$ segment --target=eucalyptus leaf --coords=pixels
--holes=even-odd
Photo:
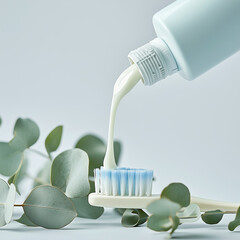
[[[102,166],[103,164],[103,160],[105,155],[106,149],[105,142],[104,144],[103,140],[96,136],[92,135],[86,135],[81,138],[80,138],[75,147],[83,150],[88,154],[89,160],[89,176],[94,176],[93,170]]]
[[[15,174],[11,177],[8,179],[8,183],[11,184],[12,182],[15,186],[18,193],[20,194],[19,187],[19,185],[24,178],[26,177],[27,173],[28,163],[28,159],[26,158],[24,158],[19,168]]]
[[[86,197],[77,198],[73,198],[71,199],[73,202],[77,211],[77,216],[82,218],[95,219],[99,218],[103,213],[104,212],[104,208],[102,207],[96,207],[89,204],[88,200],[88,196],[84,196]]]
[[[17,150],[11,147],[8,143],[2,142],[0,142],[0,174],[7,176],[11,176],[16,173],[20,166],[22,161],[23,161],[23,152]]]
[[[177,217],[180,219],[180,223],[193,222],[197,221],[197,219],[198,221],[201,215],[201,211],[198,205],[195,204],[191,204],[187,207],[182,209],[177,213]]]
[[[52,229],[56,229],[61,228],[69,224],[77,215],[76,210],[71,200],[59,189],[52,186],[45,185],[39,186],[32,190],[32,191],[23,204],[24,212],[31,222],[39,226],[46,228]]]
[[[223,216],[223,212],[220,210],[216,210],[212,211],[208,211],[201,215],[202,220],[207,224],[217,224],[222,220]]]
[[[9,186],[8,185],[4,180],[0,178],[0,227],[4,226],[5,224],[6,226],[5,215],[5,206],[9,190]]]
[[[2,118],[0,116],[0,127],[2,124]]]
[[[15,220],[16,221],[27,226],[34,227],[38,226],[32,222],[26,215],[27,214],[23,214],[19,219]]]
[[[171,220],[169,219],[171,218],[162,218],[161,215],[155,214],[157,215],[152,215],[148,218],[147,225],[148,228],[155,231],[167,231],[171,229],[173,225]]]
[[[174,217],[178,211],[179,211],[181,207],[179,204],[168,199],[163,198],[155,201],[149,204],[147,207],[148,212],[152,214],[156,214],[161,216],[163,218],[167,218],[170,216]]]
[[[11,147],[16,149],[20,151],[22,151],[30,147],[36,143],[39,137],[40,133],[40,132],[39,128],[35,122],[30,119],[25,118],[27,119],[18,118],[16,122],[14,128],[14,136],[12,140],[8,143],[12,146]]]
[[[5,208],[5,220],[6,224],[7,224],[11,221],[14,207],[16,195],[16,188],[14,184],[10,184],[10,185],[6,201]]]
[[[171,183],[165,188],[164,189],[161,194],[161,198],[166,198],[181,205],[183,207],[187,207],[190,203],[190,194],[189,190],[184,184],[180,183]]]
[[[103,164],[104,157],[106,152],[106,146],[103,140],[98,137],[94,135],[88,134],[90,135],[86,135],[79,139],[75,147],[83,150],[88,153],[89,159],[89,176],[92,177],[94,176],[94,169],[96,168],[100,168]],[[122,146],[121,148],[121,143],[118,141],[114,141],[114,154],[116,163],[118,166],[119,162],[121,153]]]
[[[4,180],[0,179],[0,227],[5,225],[9,223],[10,222],[12,217],[15,200],[16,193],[16,189],[14,185],[12,183],[9,188],[9,186]]]
[[[50,158],[51,158],[51,153],[57,150],[61,142],[63,129],[63,126],[58,126],[50,132],[45,141],[45,145],[46,151],[47,151]]]
[[[123,214],[121,222],[123,226],[128,227],[135,227],[140,225],[146,222],[148,216],[143,210],[139,209],[126,209]]]
[[[240,207],[239,207],[236,214],[235,219],[229,223],[228,228],[230,231],[234,231],[239,225],[240,227]]]
[[[39,186],[42,185],[50,184],[51,180],[50,182],[51,169],[52,163],[53,162],[47,161],[42,168],[38,173],[35,179],[34,180],[33,187]]]
[[[88,156],[86,152],[80,149],[75,148],[70,150],[65,151],[58,155],[54,160],[52,164],[51,173],[51,181],[52,185],[57,187],[64,191],[68,197],[72,198],[79,197],[83,197],[87,195],[90,191],[90,187],[88,179],[88,167],[89,161]]]
[[[152,215],[148,218],[147,227],[155,231],[167,231],[171,229],[172,229],[170,234],[171,234],[175,231],[179,224],[179,220],[177,216],[177,212],[181,209],[181,206],[177,203],[170,200],[166,198],[162,198],[162,199],[157,200],[148,205],[147,209]]]

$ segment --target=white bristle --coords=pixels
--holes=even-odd
[[[127,194],[127,172],[126,170],[122,170],[120,173],[120,195],[123,196]]]
[[[100,192],[99,183],[100,179],[99,174],[99,169],[94,169],[94,173],[95,183],[95,192],[98,193]]]
[[[134,190],[134,186],[135,182],[134,183],[135,177],[135,171],[133,170],[129,170],[128,173],[128,194],[129,196],[133,196],[135,192]]]
[[[95,186],[95,192],[98,194],[118,196],[118,195],[123,196],[151,196],[153,171],[149,170],[137,169],[123,168],[119,168],[111,170],[102,167],[94,170]]]
[[[140,190],[139,192],[140,188],[140,172],[138,171],[136,171],[135,176],[135,196],[139,196]]]
[[[119,176],[119,172],[117,171],[112,171],[112,192],[113,196],[117,196],[118,194],[118,190]]]
[[[153,175],[153,171],[147,171],[147,182],[146,187],[147,185],[146,194],[147,196],[151,196],[152,190],[152,183]]]
[[[144,170],[143,169],[140,173],[140,194],[138,195],[142,196],[146,195],[146,171]]]

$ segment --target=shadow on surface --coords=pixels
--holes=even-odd
[[[219,236],[210,235],[206,234],[199,234],[183,233],[175,233],[172,237],[172,239],[219,239]]]

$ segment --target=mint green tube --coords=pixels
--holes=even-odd
[[[240,0],[177,0],[154,15],[153,19],[153,23],[158,39],[153,41],[134,51],[129,54],[131,61],[137,64],[142,75],[145,75],[144,84],[151,85],[157,81],[168,76],[177,71],[174,66],[174,60],[178,70],[184,78],[191,80],[197,77],[240,50]],[[148,62],[146,66],[146,60],[149,54],[155,55],[153,58],[159,63]],[[149,67],[155,70],[151,73],[146,71]],[[162,75],[158,71],[160,65]],[[150,76],[153,72],[154,76]]]

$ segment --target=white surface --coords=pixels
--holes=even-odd
[[[121,225],[121,217],[111,211],[107,211],[102,217],[96,220],[80,219],[76,219],[69,225],[63,229],[59,230],[48,230],[38,227],[37,228],[31,227],[26,227],[16,222],[12,222],[7,226],[0,229],[0,239],[9,240],[15,239],[20,240],[44,239],[48,240],[52,239],[63,240],[69,239],[74,240],[82,239],[93,240],[106,240],[135,239],[139,240],[154,239],[163,239],[166,237],[166,233],[159,233],[152,231],[146,227],[146,224],[137,228],[126,228]],[[204,224],[201,220],[195,223],[181,225],[174,235],[174,238],[179,239],[239,239],[239,232],[229,232],[227,228],[227,224],[233,217],[228,215],[222,222],[217,225],[212,226]],[[14,217],[17,218],[19,214]]]

